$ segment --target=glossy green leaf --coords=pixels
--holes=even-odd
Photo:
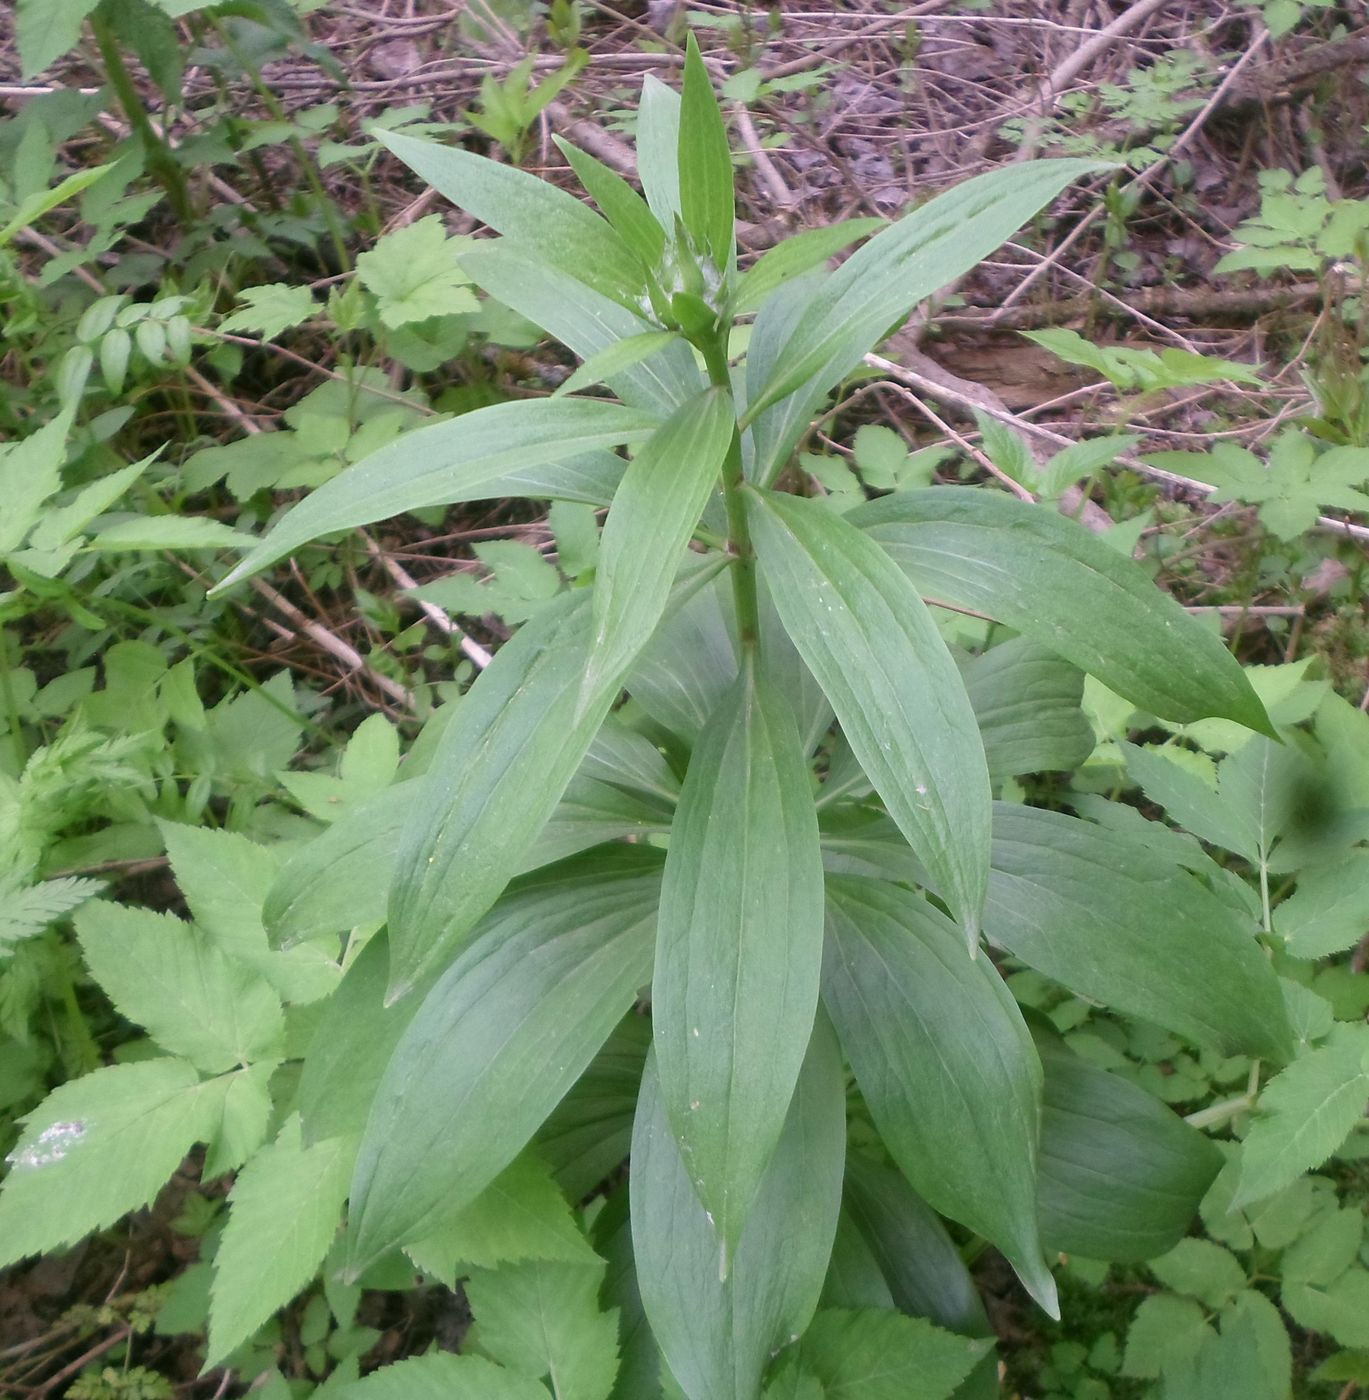
[[[582,185],[648,272],[657,268],[665,248],[665,233],[646,202],[616,171],[560,136],[553,136],[553,140],[566,158]]]
[[[1289,1055],[1290,1033],[1279,983],[1248,925],[1197,879],[1136,838],[1062,814],[999,803],[995,806],[993,861],[984,921],[988,938],[1079,995],[1168,1028],[1223,1053],[1249,1053],[1280,1061]]]
[[[699,248],[707,252],[719,273],[727,271],[734,257],[734,200],[731,150],[721,111],[693,32],[688,35],[680,115],[678,150],[681,214],[684,224]]]
[[[830,700],[849,744],[902,832],[932,874],[973,946],[978,934],[988,867],[990,791],[983,746],[963,681],[920,597],[881,550],[818,502],[760,492],[748,496],[748,513],[759,559],[787,632]]]
[[[827,882],[827,943],[823,972],[823,998],[883,1140],[910,1184],[930,1205],[997,1244],[1039,1303],[1053,1315],[1059,1315],[1054,1281],[1044,1263],[1037,1224],[1036,1160],[1042,1072],[1032,1040],[1013,1000],[987,958],[967,959],[957,930],[924,897],[882,881],[830,876]]]
[[[857,251],[827,280],[806,311],[773,368],[767,384],[747,407],[750,417],[816,378],[827,387],[851,371],[866,353],[922,299],[970,270],[1074,180],[1102,168],[1094,161],[1042,160],[1002,167],[957,185],[888,227]]]
[[[422,1237],[442,1218],[473,1200],[516,1156],[591,1060],[648,979],[659,891],[659,861],[652,852],[626,847],[612,857],[596,854],[531,877],[500,902],[469,947],[438,980],[400,1039],[375,1098],[353,1179],[350,1258],[357,1271],[397,1244]]]
[[[845,1146],[844,1084],[840,1056],[830,1026],[819,1016],[784,1129],[761,1184],[726,1280],[720,1280],[718,1242],[695,1192],[665,1112],[653,1059],[643,1078],[632,1145],[631,1206],[633,1243],[642,1302],[664,1359],[689,1400],[755,1400],[763,1372],[774,1352],[804,1331],[817,1306],[838,1221]]]
[[[376,127],[371,134],[453,204],[536,255],[538,259],[622,301],[634,301],[642,285],[641,269],[635,257],[612,226],[569,193],[514,166],[505,165],[467,151]]]
[[[696,1190],[717,1231],[725,1262],[734,1252],[760,1181],[783,1128],[817,1007],[822,951],[822,869],[810,782],[791,712],[784,700],[747,666],[706,724],[693,753],[672,831],[663,884],[652,995],[654,1035],[662,1098]]]
[[[1163,1254],[1184,1237],[1198,1212],[1198,1206],[1222,1164],[1221,1154],[1207,1138],[1134,1084],[1087,1064],[1052,1033],[1035,1033],[1045,1075],[1040,1148],[1039,1195],[1042,1236],[1050,1250],[1102,1260],[1138,1262]]]
[[[1160,717],[1183,721],[1219,714],[1271,735],[1270,722],[1256,694],[1217,633],[1207,629],[1155,586],[1145,573],[1082,526],[1048,508],[1026,504],[1005,494],[969,487],[938,486],[894,494],[858,507],[847,518],[883,546],[925,597],[982,612],[1020,631],[1099,679],[1112,690]]]
[[[291,509],[216,588],[221,591],[322,535],[352,528],[406,512],[466,500],[499,498],[510,494],[510,474],[523,477],[538,465],[572,462],[590,450],[648,438],[658,424],[653,415],[601,400],[547,399],[497,404],[407,433],[342,472]],[[539,480],[551,484],[546,473]]]
[[[857,218],[804,230],[784,239],[761,256],[738,281],[731,308],[734,314],[743,315],[757,311],[768,296],[782,285],[821,265],[854,242],[884,226],[885,220],[878,218]]]
[[[594,590],[593,644],[584,684],[592,695],[602,678],[616,674],[628,666],[659,625],[675,574],[718,476],[736,428],[732,400],[726,391],[710,388],[678,410],[640,449],[628,468],[604,526]]]

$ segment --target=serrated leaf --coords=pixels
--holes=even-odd
[[[732,401],[727,391],[711,388],[676,411],[641,448],[629,466],[604,524],[593,601],[593,641],[584,684],[591,693],[602,678],[620,673],[641,650],[661,620],[677,568],[719,474],[736,429]]]
[[[1281,1291],[1282,1304],[1294,1321],[1310,1331],[1328,1334],[1344,1347],[1369,1347],[1369,1271],[1356,1265],[1324,1289],[1293,1281],[1285,1281]]]
[[[967,1375],[992,1345],[990,1341],[970,1339],[940,1329],[924,1319],[907,1317],[893,1311],[825,1309],[819,1312],[802,1338],[799,1350],[800,1363],[819,1377],[828,1400],[905,1400],[914,1394],[920,1400],[944,1400]]]
[[[990,788],[983,747],[963,681],[920,597],[880,549],[817,502],[760,492],[748,494],[747,510],[759,557],[786,632],[829,698],[852,750],[911,846],[932,874],[972,946],[978,938],[987,872]]]
[[[90,1232],[111,1225],[125,1214],[148,1204],[175,1171],[193,1144],[212,1132],[213,1080],[204,1085],[188,1061],[162,1058],[104,1068],[60,1086],[25,1118],[25,1130],[7,1159],[11,1168],[0,1191],[0,1268],[25,1257],[71,1244]]]
[[[1210,1308],[1219,1308],[1247,1286],[1247,1272],[1233,1254],[1214,1242],[1200,1238],[1182,1239],[1169,1253],[1151,1261],[1148,1267],[1161,1283],[1176,1293],[1195,1298]]]
[[[458,240],[447,237],[440,216],[432,214],[383,235],[371,248],[356,257],[356,277],[376,298],[379,317],[384,326],[395,328],[432,317],[477,312],[480,304],[468,287],[469,279],[456,260]]]
[[[1256,1400],[1288,1400],[1287,1376],[1281,1376],[1271,1367],[1264,1327],[1265,1317],[1251,1308],[1229,1310],[1222,1314],[1220,1335],[1208,1331],[1191,1362],[1164,1371],[1157,1400],[1204,1400],[1223,1395],[1238,1395]]]
[[[144,1028],[166,1050],[189,1060],[204,1072],[215,1073],[280,1053],[284,1022],[280,1000],[267,982],[249,968],[233,962],[200,931],[169,914],[95,901],[80,909],[74,922],[88,968],[122,1015]]]
[[[22,81],[27,81],[75,46],[80,37],[82,22],[99,0],[18,0],[16,23]]]
[[[847,374],[874,345],[922,299],[971,269],[1074,180],[1102,168],[1092,161],[1045,160],[1002,168],[961,183],[888,227],[848,258],[815,295],[774,366],[766,385],[748,404],[748,418],[814,380],[827,387]]]
[[[239,1174],[231,1193],[228,1219],[214,1263],[206,1367],[213,1367],[250,1337],[312,1279],[328,1254],[338,1227],[355,1150],[355,1139],[335,1138],[303,1146],[298,1115],[288,1120],[273,1144],[257,1153]]]
[[[222,591],[320,536],[436,505],[510,494],[508,477],[556,463],[572,463],[593,450],[648,437],[658,423],[654,416],[602,400],[546,399],[497,404],[408,432],[344,470],[287,512],[213,591]],[[540,476],[535,484],[544,490],[546,483]]]
[[[1042,1307],[1055,1316],[1058,1310],[1054,1281],[1044,1263],[1037,1225],[1036,1161],[1041,1085],[1041,1065],[1015,1002],[986,958],[966,959],[959,933],[925,898],[881,881],[829,876],[827,883],[827,947],[823,969],[823,998],[884,1143],[918,1194],[935,1208],[997,1244]]]
[[[816,1011],[822,952],[822,867],[810,783],[790,709],[763,679],[747,666],[699,735],[685,780],[665,866],[652,993],[654,1035],[662,1098],[700,1199],[713,1220],[725,1258],[734,1251],[767,1163],[781,1133]]]
[[[1275,930],[1285,939],[1288,952],[1301,960],[1326,957],[1354,946],[1369,928],[1369,852],[1357,849],[1346,852],[1340,861],[1300,873],[1294,894],[1278,905],[1274,912]]]
[[[666,1364],[689,1400],[754,1400],[769,1358],[803,1331],[817,1306],[838,1222],[845,1143],[845,1103],[840,1055],[830,1026],[819,1017],[784,1129],[759,1190],[726,1280],[720,1280],[718,1242],[690,1181],[661,1100],[654,1062],[649,1060],[642,1084],[632,1142],[631,1209],[633,1246],[642,1303]]]
[[[677,158],[679,171],[681,218],[697,246],[707,252],[720,274],[728,269],[734,257],[732,158],[727,133],[710,75],[703,62],[693,31],[688,35],[681,102]]]
[[[1324,1287],[1330,1285],[1356,1262],[1364,1236],[1365,1220],[1360,1208],[1351,1207],[1325,1210],[1314,1222],[1285,1252],[1280,1262],[1280,1273],[1284,1280]]]
[[[1211,1334],[1203,1309],[1192,1299],[1161,1293],[1143,1299],[1132,1318],[1127,1334],[1122,1374],[1127,1377],[1157,1379],[1162,1373],[1177,1371],[1191,1362]]]
[[[353,1182],[351,1220],[351,1266],[362,1268],[393,1246],[421,1237],[443,1217],[469,1203],[508,1165],[583,1071],[648,979],[659,888],[659,861],[649,851],[625,847],[613,857],[598,853],[532,877],[501,900],[470,945],[436,983],[400,1039],[371,1111]]]
[[[499,1174],[473,1202],[444,1220],[432,1234],[406,1247],[406,1251],[421,1270],[453,1287],[470,1267],[489,1271],[509,1263],[536,1260],[593,1267],[602,1263],[576,1224],[569,1205],[552,1178],[550,1169],[533,1153],[524,1153]]]
[[[433,1352],[425,1356],[413,1357],[381,1368],[359,1381],[348,1385],[338,1392],[336,1400],[547,1400],[547,1391],[537,1381],[508,1371],[476,1356],[459,1356],[446,1352]]]
[[[266,1140],[273,1105],[270,1093],[270,1079],[279,1066],[279,1061],[266,1060],[223,1077],[224,1085],[216,1124],[209,1136],[201,1177],[206,1182],[239,1168]]]
[[[846,517],[885,548],[923,595],[982,612],[1026,634],[1103,682],[1108,688],[1161,717],[1186,721],[1209,715],[1222,715],[1267,734],[1273,733],[1263,706],[1218,634],[1208,630],[1156,587],[1142,570],[1076,522],[1050,509],[980,488],[938,486],[895,494],[856,508]]]
[[[1279,983],[1245,921],[1187,871],[1136,838],[1059,813],[995,804],[993,861],[984,923],[990,939],[1075,993],[1166,1027],[1223,1053],[1254,1053],[1280,1062],[1288,1056],[1291,1036]]]
[[[1363,1025],[1339,1025],[1325,1044],[1308,1050],[1268,1082],[1260,1096],[1258,1114],[1242,1144],[1237,1206],[1245,1205],[1275,1193],[1305,1171],[1318,1167],[1336,1150],[1364,1115],[1369,1093],[1369,1033]]]
[[[66,439],[71,427],[72,413],[65,411],[28,436],[0,446],[0,499],[5,500],[5,510],[0,519],[0,555],[10,554],[22,544],[29,531],[41,519],[43,503],[60,488],[61,470],[66,454]]]
[[[547,1378],[554,1400],[607,1400],[618,1369],[617,1312],[600,1310],[598,1296],[603,1274],[602,1260],[590,1266],[531,1260],[496,1270],[473,1269],[464,1286],[475,1320],[468,1342],[506,1366],[533,1379]]]
[[[89,538],[86,548],[103,552],[243,548],[251,545],[253,538],[221,522],[203,517],[162,515],[158,516],[141,516],[102,527]]]
[[[265,341],[273,340],[283,332],[306,321],[321,309],[308,286],[273,283],[264,285],[244,288],[237,293],[238,302],[244,304],[220,321],[218,329],[222,332],[256,331]]]
[[[99,881],[70,877],[64,877],[26,886],[16,886],[0,881],[0,955],[7,953],[14,944],[44,931],[52,922],[78,908],[104,889]]]
[[[1165,809],[1171,820],[1200,838],[1253,860],[1257,858],[1256,844],[1245,813],[1224,803],[1216,788],[1180,760],[1191,751],[1164,747],[1139,747],[1123,742],[1118,747],[1126,761],[1128,771],[1148,799]]]

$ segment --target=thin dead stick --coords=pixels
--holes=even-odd
[[[482,670],[489,665],[493,658],[491,653],[464,633],[439,606],[423,599],[415,599],[430,624],[447,637],[457,642],[463,654]],[[412,589],[418,586],[412,576],[395,560],[383,551],[373,539],[364,536],[368,550],[401,588]]]
[[[1289,617],[1301,618],[1305,616],[1305,608],[1300,605],[1234,605],[1192,605],[1185,608],[1187,612],[1197,614],[1217,614],[1223,616]]]

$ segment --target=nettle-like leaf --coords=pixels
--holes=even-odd
[[[370,1375],[337,1391],[339,1400],[546,1400],[547,1390],[538,1380],[506,1370],[479,1356],[461,1356],[439,1351],[401,1361],[381,1368]]]

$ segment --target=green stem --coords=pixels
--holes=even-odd
[[[192,223],[192,209],[184,174],[166,144],[153,127],[122,57],[112,27],[98,9],[88,17],[105,67],[107,76],[127,120],[142,145],[152,173],[165,190],[175,215],[184,229]]]
[[[744,481],[740,429],[736,426],[722,467],[722,479],[728,527],[728,548],[734,559],[733,576],[733,593],[739,639],[745,652],[759,647],[759,610],[755,559],[743,497]],[[700,346],[711,382],[716,387],[731,391],[731,381],[725,346],[725,327]]]
[[[22,772],[28,759],[27,746],[24,739],[17,697],[14,689],[9,651],[9,639],[7,634],[0,630],[0,698],[2,698],[16,767],[16,775]]]

